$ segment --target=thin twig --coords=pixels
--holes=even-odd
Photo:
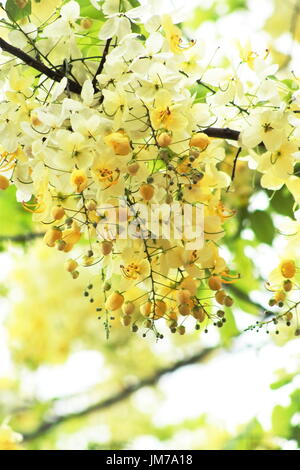
[[[9,53],[23,61],[26,64],[44,74],[48,77],[57,82],[59,82],[64,78],[64,74],[56,70],[53,70],[44,64],[40,61],[32,57],[20,49],[8,43],[4,39],[0,38],[0,48],[4,51]],[[68,79],[68,89],[72,92],[77,93],[75,94],[80,94],[82,89],[81,85],[70,79]]]
[[[141,380],[135,384],[131,385],[103,400],[89,406],[83,410],[65,415],[53,417],[51,420],[43,422],[37,429],[29,433],[23,435],[24,440],[28,441],[36,438],[44,434],[59,425],[74,418],[77,418],[91,414],[91,413],[100,411],[109,407],[126,399],[134,393],[144,387],[155,385],[162,376],[173,372],[181,368],[206,359],[210,354],[218,349],[217,347],[210,347],[197,352],[190,356],[176,362],[170,366],[160,369],[153,374]]]

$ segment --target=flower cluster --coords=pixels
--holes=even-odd
[[[221,327],[225,321],[225,312],[234,302],[224,287],[239,278],[227,265],[219,248],[226,220],[234,215],[234,210],[225,206],[223,195],[230,187],[234,172],[230,176],[222,166],[229,142],[235,154],[261,173],[261,186],[276,190],[286,184],[298,204],[300,197],[299,180],[294,168],[299,158],[300,132],[299,119],[300,103],[297,79],[280,80],[275,77],[276,66],[271,64],[268,55],[255,53],[248,45],[240,47],[237,62],[225,67],[209,66],[204,53],[204,46],[186,38],[168,15],[157,15],[151,5],[133,8],[128,1],[105,0],[101,7],[106,20],[103,24],[81,16],[79,4],[72,0],[62,6],[59,13],[40,26],[32,15],[30,22],[12,24],[6,18],[10,42],[40,59],[46,67],[36,74],[37,63],[27,62],[33,69],[3,52],[0,79],[5,85],[5,95],[0,105],[0,189],[5,190],[11,183],[16,186],[18,199],[46,231],[43,242],[49,247],[66,253],[65,268],[76,279],[84,266],[96,271],[102,283],[103,302],[96,306],[109,331],[109,319],[121,314],[123,324],[137,331],[139,322],[158,337],[157,320],[164,318],[172,331],[184,335],[186,317],[192,317],[197,328],[211,320]],[[159,218],[159,234],[145,230],[136,204],[170,206],[175,201],[183,206],[203,205],[203,245],[191,250],[186,237],[162,236],[166,215]],[[122,226],[125,221],[135,226],[135,237],[122,237]],[[117,220],[111,218],[111,208],[115,208]],[[56,76],[50,76],[46,70],[55,70]],[[86,51],[102,51],[96,56]],[[93,8],[100,8],[93,0]]]

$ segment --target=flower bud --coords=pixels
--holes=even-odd
[[[10,185],[9,181],[5,176],[0,174],[0,190],[6,190],[9,186]]]
[[[101,247],[103,255],[106,256],[110,254],[112,250],[113,245],[112,242],[108,241],[106,241],[106,240],[102,242]]]
[[[53,207],[51,212],[52,216],[55,220],[59,220],[63,218],[65,214],[65,211],[63,207],[59,206],[54,206],[56,207]]]
[[[293,260],[287,260],[282,262],[280,268],[282,276],[289,279],[295,276],[296,272],[296,268],[295,263]]]
[[[128,301],[124,303],[122,307],[122,312],[123,310],[124,315],[132,315],[135,309],[135,306],[133,302],[129,301]]]
[[[191,296],[191,292],[187,289],[181,289],[177,291],[177,300],[178,304],[188,304],[190,300]]]
[[[222,283],[221,278],[215,275],[214,275],[210,277],[208,281],[208,285],[210,289],[216,291],[221,289],[222,285]]]
[[[93,24],[93,21],[89,18],[85,18],[81,20],[80,25],[83,29],[87,29],[86,30],[91,28]]]
[[[148,301],[140,306],[140,311],[143,316],[148,317],[150,316],[152,308],[152,303],[149,301]]]
[[[105,307],[109,310],[113,311],[118,309],[121,308],[122,305],[124,301],[124,296],[118,292],[116,291],[115,291],[108,297],[105,303]]]
[[[157,138],[157,142],[160,147],[167,147],[171,144],[172,140],[172,136],[167,132],[162,132]]]
[[[136,162],[131,164],[127,166],[128,173],[132,176],[134,176],[138,171],[140,167],[139,163]]]
[[[65,265],[64,265],[66,270],[71,273],[75,271],[78,266],[78,263],[74,260],[72,258],[68,259],[65,263]]]
[[[154,194],[154,188],[152,185],[148,184],[143,184],[140,188],[140,193],[142,197],[145,201],[147,201],[151,200]]]
[[[209,138],[206,134],[202,133],[198,133],[196,134],[195,134],[191,137],[189,145],[192,147],[196,147],[200,149],[201,150],[205,150],[209,144],[210,143],[210,139]]]
[[[46,245],[50,247],[54,247],[56,241],[61,240],[62,236],[62,232],[58,229],[54,227],[50,227],[45,234],[43,239]]]

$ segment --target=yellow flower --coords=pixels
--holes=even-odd
[[[88,182],[87,176],[84,170],[74,169],[71,175],[71,183],[72,185],[75,189],[77,193],[80,193],[84,191],[84,189],[86,189]]]
[[[156,94],[155,101],[155,105],[154,109],[150,112],[151,122],[155,130],[156,129],[165,129],[171,131],[182,131],[186,127],[187,123],[187,119],[183,116],[182,112],[181,105],[173,103],[170,94],[165,90],[161,90]]]
[[[172,23],[171,17],[168,15],[163,15],[162,20],[162,26],[165,32],[168,43],[171,51],[176,54],[181,53],[186,50],[194,46],[195,42],[194,40],[188,41],[187,44],[183,44],[182,33],[180,29]]]
[[[105,144],[113,148],[114,152],[118,155],[127,155],[131,152],[131,148],[129,139],[127,135],[123,132],[119,131],[107,135],[104,139]]]
[[[0,427],[0,450],[22,450],[22,447],[18,444],[22,441],[22,437],[21,434],[15,432],[5,423],[3,423]]]

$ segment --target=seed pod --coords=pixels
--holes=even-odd
[[[224,305],[225,300],[226,296],[226,292],[224,290],[220,290],[216,292],[215,297],[216,301],[221,305]]]
[[[113,248],[112,242],[108,241],[103,241],[101,245],[103,255],[106,256],[110,254],[112,250],[112,246]]]
[[[123,310],[124,315],[132,315],[135,309],[135,306],[133,302],[129,301],[128,301],[124,303],[122,307],[122,312]]]
[[[178,310],[181,315],[186,316],[190,314],[191,313],[190,308],[190,306],[186,303],[184,304],[182,304],[178,306]]]
[[[53,207],[51,212],[52,216],[55,220],[59,220],[63,218],[65,214],[65,211],[63,207],[59,206],[54,206],[56,207]]]
[[[152,308],[152,303],[149,301],[148,301],[140,306],[140,311],[143,316],[148,317],[150,316]]]
[[[128,173],[132,176],[134,176],[138,171],[140,167],[139,163],[136,162],[131,164],[127,166]]]
[[[108,297],[105,303],[105,307],[109,310],[113,311],[119,309],[122,305],[124,301],[124,296],[118,292],[116,291],[115,291]]]
[[[50,247],[54,247],[56,241],[61,240],[62,236],[62,232],[58,229],[53,227],[51,228],[49,228],[45,234],[43,239],[46,245]]]
[[[222,283],[221,278],[215,275],[214,275],[209,278],[208,285],[210,289],[216,291],[221,289],[222,285]]]
[[[131,319],[130,315],[124,315],[121,319],[123,325],[125,326],[129,326],[131,322],[132,319]]]
[[[206,316],[205,310],[201,307],[197,306],[194,306],[192,310],[192,314],[196,320],[197,319],[200,323],[203,322],[205,320]]]
[[[186,331],[185,327],[182,325],[180,325],[177,329],[177,330],[180,335],[184,335]]]
[[[9,186],[10,185],[9,181],[5,176],[0,174],[0,190],[6,190]]]
[[[140,193],[142,197],[145,201],[147,201],[151,200],[154,194],[154,188],[152,185],[148,184],[143,184],[140,188]]]
[[[75,271],[78,266],[78,263],[74,260],[70,258],[71,259],[68,259],[65,263],[65,268],[68,272],[73,273],[71,272]]]
[[[192,147],[197,147],[201,150],[205,150],[209,144],[210,143],[210,139],[209,138],[206,134],[202,133],[199,133],[195,134],[191,137],[189,145]]]
[[[293,260],[287,260],[283,262],[282,261],[280,268],[282,276],[289,279],[295,276],[296,272],[296,268],[295,263]]]
[[[155,314],[154,318],[157,319],[163,317],[163,316],[166,312],[167,308],[167,306],[165,302],[161,300],[156,300],[155,303]]]
[[[224,302],[225,306],[230,307],[233,305],[234,301],[232,298],[233,297],[227,296],[226,295]]]
[[[177,291],[177,300],[178,304],[188,304],[190,300],[191,296],[191,292],[187,289],[181,289]]]
[[[157,138],[157,142],[160,147],[167,147],[171,144],[172,140],[172,136],[167,132],[162,132]]]
[[[285,292],[290,292],[292,290],[293,286],[292,280],[291,282],[290,279],[286,279],[288,280],[285,280],[283,284],[283,288]]]

